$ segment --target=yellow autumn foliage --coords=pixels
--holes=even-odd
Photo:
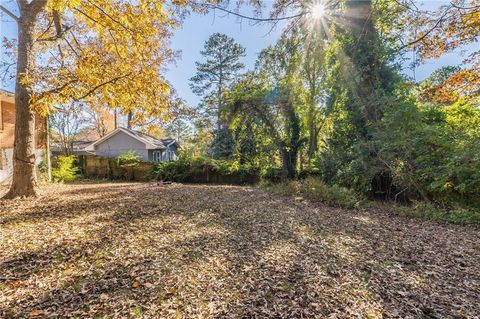
[[[31,107],[41,114],[48,114],[58,105],[80,101],[107,108],[116,109],[124,113],[136,111],[145,117],[162,115],[170,106],[170,86],[162,75],[162,68],[174,58],[174,53],[169,47],[169,39],[174,29],[180,24],[174,13],[180,8],[164,1],[150,0],[127,1],[117,0],[50,0],[35,26],[36,64],[23,80],[33,90]],[[58,33],[58,20],[62,31]]]

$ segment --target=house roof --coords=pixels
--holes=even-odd
[[[175,140],[171,139],[163,139],[154,137],[148,134],[133,130],[122,127],[119,127],[98,140],[89,145],[89,148],[99,144],[120,132],[123,132],[134,138],[139,141],[145,144],[147,149],[164,149],[174,144],[179,144]]]

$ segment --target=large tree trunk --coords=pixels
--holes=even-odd
[[[285,179],[294,179],[296,175],[296,168],[298,152],[298,148],[296,147],[289,148],[284,146],[281,146],[280,151],[282,162],[282,178]]]
[[[30,101],[32,93],[31,87],[27,84],[22,84],[22,79],[28,75],[33,66],[35,57],[33,51],[33,35],[36,16],[35,12],[28,12],[28,7],[18,22],[18,46],[17,69],[15,92],[15,102],[16,112],[14,142],[13,163],[13,174],[12,183],[9,191],[3,198],[13,198],[23,196],[38,196],[38,190],[35,165],[35,114],[30,108]]]

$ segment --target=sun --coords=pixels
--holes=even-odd
[[[310,10],[310,15],[315,19],[321,19],[325,14],[325,5],[322,3],[318,3],[314,5],[313,5]]]

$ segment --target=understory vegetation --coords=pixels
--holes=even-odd
[[[342,10],[357,17],[351,21],[334,23],[292,24],[276,43],[261,51],[253,68],[247,71],[241,61],[244,51],[234,39],[215,33],[205,44],[205,62],[197,62],[197,76],[191,79],[191,86],[202,99],[196,110],[202,117],[196,121],[197,136],[192,139],[203,155],[222,161],[222,167],[257,167],[262,179],[280,183],[276,188],[292,195],[300,194],[333,205],[354,207],[354,196],[405,204],[412,215],[433,219],[463,223],[475,222],[480,202],[480,151],[476,145],[480,145],[480,92],[478,51],[474,50],[464,62],[440,68],[419,83],[406,75],[402,65],[407,59],[400,51],[404,48],[398,39],[405,35],[400,29],[417,22],[408,18],[413,10],[409,5],[402,6],[389,1],[344,1]],[[453,35],[467,42],[479,36],[478,23],[464,23],[478,18],[478,11],[465,9],[460,14],[464,33],[455,33],[461,29],[451,15],[446,31],[436,31],[435,36],[450,44],[449,49],[430,39],[428,33],[416,42],[415,60],[437,57],[458,47],[460,42],[448,38]],[[338,10],[325,5],[325,12]]]
[[[358,208],[363,198],[352,191],[346,188],[335,185],[330,186],[318,178],[313,177],[309,177],[303,180],[289,181],[272,185],[268,188],[275,192],[287,195],[302,196],[310,200],[322,202],[329,206],[348,208]]]
[[[56,158],[53,164],[52,175],[52,181],[59,183],[67,182],[71,182],[75,181],[78,175],[79,168],[74,165],[76,158],[75,156],[60,156]]]
[[[199,183],[197,182],[214,183],[237,184],[253,184],[259,181],[260,175],[260,169],[252,165],[246,164],[241,165],[227,160],[218,160],[206,157],[191,157],[183,155],[176,161],[157,164],[152,170],[149,175],[150,178],[166,181]]]

